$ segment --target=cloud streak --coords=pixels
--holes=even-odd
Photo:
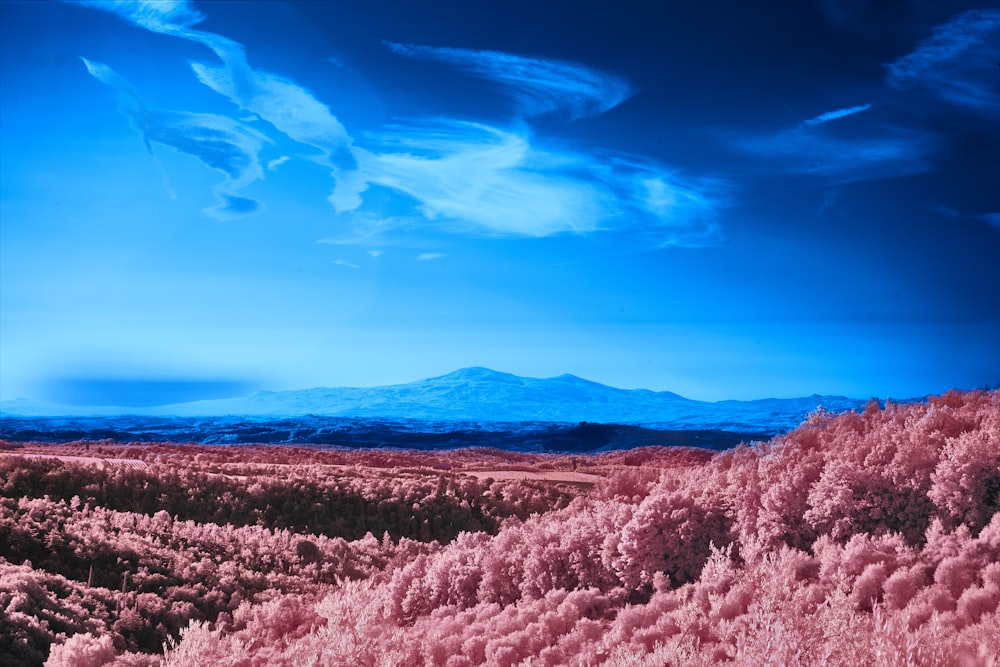
[[[686,178],[659,165],[630,156],[614,156],[543,147],[523,121],[505,129],[481,122],[440,119],[422,124],[396,125],[371,137],[374,147],[354,149],[366,182],[395,190],[416,201],[419,211],[435,227],[445,232],[500,237],[544,237],[562,234],[625,233],[656,247],[713,245],[720,240],[717,218],[723,184]],[[600,114],[618,105],[631,94],[631,87],[622,77],[572,63],[531,58],[497,52],[386,43],[391,50],[403,56],[443,62],[496,83],[516,101],[519,121],[555,112],[571,119]],[[385,221],[377,222],[379,234],[387,232]],[[371,235],[361,232],[357,239],[369,242]]]
[[[615,107],[631,96],[632,90],[627,80],[618,75],[573,63],[555,60],[532,58],[495,51],[445,48],[386,42],[387,47],[395,53],[407,57],[446,63],[466,72],[495,82],[517,102],[520,114],[524,117],[533,117],[555,112],[564,114],[572,120],[601,114]]]
[[[153,148],[154,142],[198,158],[203,164],[224,174],[227,179],[214,190],[220,204],[204,210],[207,215],[220,219],[229,219],[253,213],[259,206],[254,200],[234,194],[237,190],[265,177],[258,156],[264,145],[270,141],[267,137],[240,122],[224,116],[149,109],[141,96],[131,83],[107,65],[82,58],[89,73],[103,83],[116,89],[134,102],[134,106],[124,106],[122,110],[139,133],[148,152],[162,172],[162,167]],[[171,196],[175,196],[164,173],[164,178]]]
[[[358,150],[363,170],[369,181],[406,194],[416,200],[423,215],[454,231],[479,233],[494,236],[543,237],[565,232],[588,232],[597,229],[602,204],[600,195],[573,178],[534,168],[540,159],[525,136],[481,124],[450,122],[435,126],[399,128],[389,137],[391,143],[405,142],[406,152],[373,152]]]
[[[71,3],[116,14],[133,23],[154,31],[170,30],[176,27],[190,27],[203,21],[205,17],[193,7],[192,3],[187,0],[67,0]]]
[[[287,162],[291,159],[288,155],[283,155],[278,158],[270,160],[267,164],[268,170],[272,171],[276,171],[279,167]]]
[[[993,116],[1000,115],[1000,71],[997,66],[1000,55],[1000,9],[976,9],[959,14],[947,22],[936,27],[930,37],[920,42],[915,50],[886,65],[886,84],[892,88],[901,89],[916,86],[926,87],[937,96],[951,103],[985,112]]]
[[[871,110],[876,106],[871,102],[830,111],[804,121],[799,126],[781,131],[736,138],[732,145],[740,151],[766,159],[760,170],[799,174],[821,178],[830,185],[918,174],[934,169],[933,156],[943,146],[947,145],[956,132],[939,123],[922,123],[919,116],[935,114],[934,98],[994,118],[1000,117],[1000,9],[979,9],[964,12],[939,25],[909,53],[885,65],[885,89],[881,98],[879,120],[866,115],[863,134],[856,127],[842,127],[835,121]],[[893,111],[905,107],[909,113],[892,120]]]
[[[740,138],[735,143],[738,150],[767,159],[766,169],[819,177],[833,184],[889,178],[927,172],[934,168],[932,157],[939,147],[948,141],[948,135],[938,126],[919,127],[911,116],[897,123],[882,121],[868,122],[863,135],[832,122],[871,110],[874,104],[868,103],[826,112],[804,121],[797,127],[767,135]],[[913,51],[884,66],[886,94],[895,105],[902,104],[905,91],[928,93],[951,104],[996,117],[1000,115],[1000,10],[983,9],[964,12],[933,29],[932,35],[919,43]],[[921,101],[921,108],[933,109],[933,105],[925,105],[926,97]],[[884,104],[881,108],[891,110],[892,104]]]
[[[936,146],[934,138],[922,132],[891,127],[881,127],[860,137],[841,136],[825,130],[825,125],[804,126],[765,136],[740,139],[736,145],[739,150],[768,160],[764,169],[821,177],[836,184],[889,178],[926,172],[933,168],[929,159]]]
[[[604,163],[595,164],[593,169],[598,178],[615,196],[618,209],[618,229],[627,233],[636,235],[655,247],[705,247],[717,245],[723,238],[717,220],[719,211],[724,207],[728,184],[720,180],[688,177],[652,161],[640,161],[630,156],[617,156]]]
[[[150,130],[149,113],[141,96],[131,83],[107,65],[80,57],[82,61],[90,74],[99,81],[114,88],[134,101],[136,105],[136,113],[129,114],[133,120],[148,153],[161,175],[164,187],[171,199],[177,199],[176,193],[171,184],[168,176],[152,145],[150,137]]]
[[[867,103],[861,105],[840,109],[824,113],[811,119],[804,121],[805,126],[815,126],[866,111],[873,107],[871,103]]]
[[[415,200],[420,211],[434,227],[444,232],[499,237],[540,237],[601,232],[627,233],[657,247],[710,245],[718,241],[717,214],[724,185],[685,178],[657,164],[631,157],[548,150],[533,144],[529,135],[476,123],[441,121],[432,125],[396,127],[378,139],[385,151],[357,149],[362,171],[371,183],[395,190]],[[385,220],[372,221],[386,233]],[[361,234],[358,241],[369,242],[371,237]]]
[[[254,114],[294,141],[318,149],[321,154],[317,161],[331,169],[335,184],[329,200],[337,211],[350,210],[360,205],[360,193],[365,185],[352,173],[357,167],[351,148],[352,141],[345,128],[325,104],[321,102],[307,89],[284,77],[254,69],[248,64],[243,45],[220,35],[193,29],[204,17],[187,2],[117,1],[76,0],[80,4],[112,13],[138,26],[156,33],[174,36],[204,45],[215,53],[222,65],[199,62],[190,63],[198,81],[225,97],[242,110]]]

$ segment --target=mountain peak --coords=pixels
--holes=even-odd
[[[573,384],[599,386],[608,386],[600,383],[571,374],[562,374],[551,379],[556,381]]]
[[[512,379],[517,379],[518,376],[493,370],[485,367],[474,366],[460,369],[439,377],[431,378],[431,381],[443,380],[468,382],[469,381],[508,381]]]

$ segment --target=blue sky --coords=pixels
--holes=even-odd
[[[765,3],[605,2],[94,2],[0,2],[0,260],[0,397],[122,404],[135,391],[155,402],[314,386],[367,386],[411,381],[475,364],[537,378],[570,373],[612,385],[667,390],[706,400],[828,393],[902,398],[1000,383],[1000,23],[998,3],[826,0]]]

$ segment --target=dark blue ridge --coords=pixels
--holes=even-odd
[[[46,441],[57,442],[111,440],[117,442],[170,442],[230,445],[263,444],[353,448],[387,448],[437,450],[473,447],[489,447],[514,451],[576,453],[626,449],[644,446],[683,446],[722,450],[747,442],[768,440],[774,432],[742,432],[712,429],[669,430],[627,425],[584,422],[572,424],[544,422],[479,422],[412,420],[389,420],[308,416],[304,417],[269,419],[229,417],[80,417],[6,417],[0,420],[0,438],[10,442]]]

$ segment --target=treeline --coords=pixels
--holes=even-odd
[[[565,506],[572,494],[554,485],[523,482],[487,482],[473,477],[400,471],[386,475],[308,467],[259,468],[252,465],[229,464],[222,468],[191,459],[155,463],[144,469],[115,466],[82,465],[52,458],[0,457],[0,498],[42,498],[69,501],[75,497],[84,505],[151,515],[162,510],[179,520],[242,526],[257,525],[356,540],[368,533],[429,541],[449,542],[462,532],[495,532],[503,518],[527,516]]]
[[[416,555],[433,551],[440,546],[408,540],[375,539],[371,534],[354,541],[253,526],[242,527],[176,520],[163,510],[152,516],[84,506],[76,502],[21,498],[0,500],[0,664],[43,664],[52,643],[81,632],[110,637],[117,653],[156,654],[191,621],[223,622],[245,602],[263,602],[279,594],[294,594],[308,600],[346,579],[366,579]]]

